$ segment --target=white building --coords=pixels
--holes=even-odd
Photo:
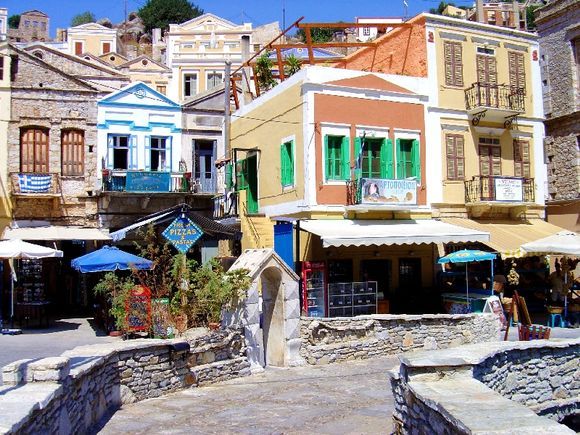
[[[5,40],[7,39],[8,21],[8,10],[5,8],[0,8],[0,41]]]
[[[102,191],[145,192],[170,192],[182,190],[185,167],[192,167],[187,162],[187,156],[182,156],[181,110],[180,105],[140,81],[127,86],[100,100],[98,104],[98,161],[101,167],[98,176],[102,184]]]
[[[398,24],[403,22],[403,18],[372,18],[356,17],[356,24],[368,24],[368,27],[361,27],[357,28],[357,40],[361,42],[367,42],[376,39],[379,33],[379,28],[383,28],[386,32],[392,30],[392,27],[387,27],[385,28],[385,24]]]

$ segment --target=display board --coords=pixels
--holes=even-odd
[[[507,327],[507,320],[499,297],[495,296],[490,296],[486,301],[485,305],[483,309],[483,313],[493,313],[499,316],[502,325],[502,329]]]
[[[148,331],[151,323],[151,292],[149,288],[144,286],[138,285],[133,288],[130,292],[126,302],[126,321],[128,332]]]

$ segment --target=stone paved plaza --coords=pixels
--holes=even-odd
[[[398,364],[397,357],[391,357],[322,366],[312,366],[283,369],[271,368],[262,373],[206,387],[196,388],[131,405],[125,405],[103,427],[101,434],[169,434],[190,433],[283,434],[313,433],[324,434],[350,433],[363,434],[390,433],[393,399],[386,371]]]

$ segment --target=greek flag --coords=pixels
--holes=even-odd
[[[362,137],[361,139],[361,143],[360,150],[356,159],[355,165],[355,169],[360,170],[362,169],[362,159],[365,146],[365,144],[366,132],[364,132]]]
[[[18,179],[21,193],[48,193],[51,186],[51,175],[24,174],[19,174]]]

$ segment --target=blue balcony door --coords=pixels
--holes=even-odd
[[[206,140],[194,140],[194,176],[200,192],[207,193],[215,193],[217,188],[216,181],[215,163],[216,155],[216,141]]]

